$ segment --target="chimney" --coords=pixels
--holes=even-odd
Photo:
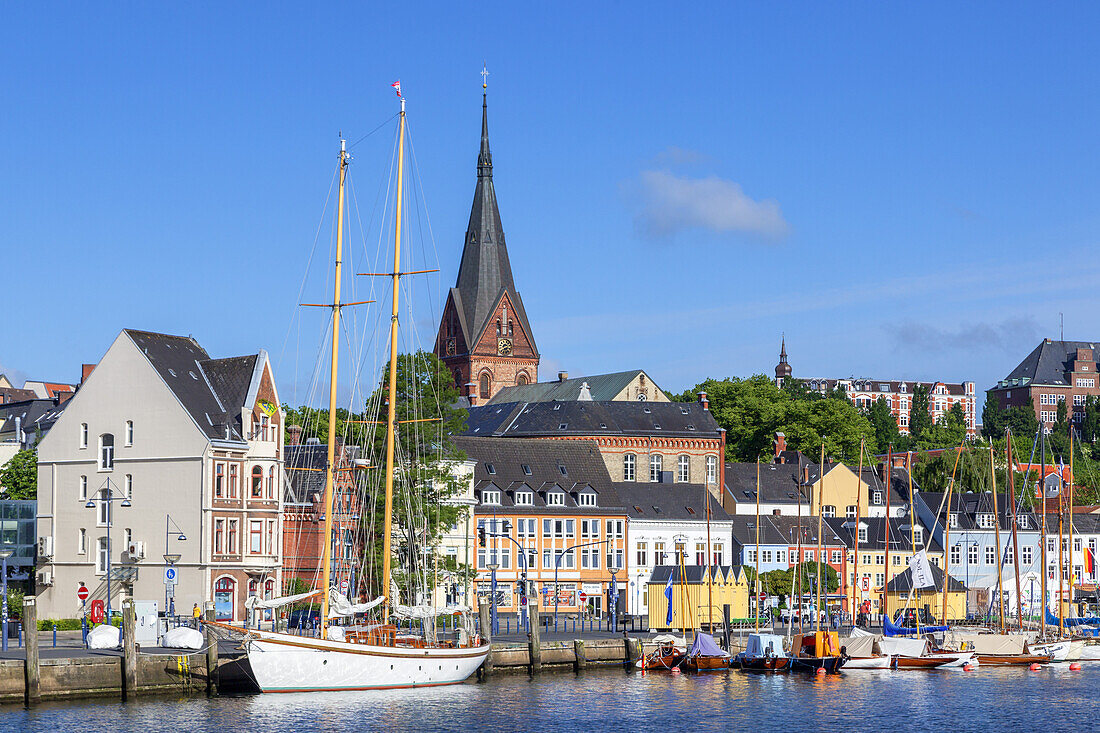
[[[96,364],[82,364],[82,374],[80,384],[82,385],[87,379],[95,368]]]
[[[567,371],[558,371],[558,378],[559,382],[564,382],[568,379],[569,375]]]
[[[476,382],[467,382],[466,387],[467,397],[471,407],[478,405],[478,393],[477,388],[478,386]]]
[[[785,458],[782,454],[786,449],[785,433],[781,432],[776,432],[775,436],[775,457],[780,464],[785,464]]]
[[[296,424],[292,424],[286,428],[287,439],[288,445],[299,445],[301,434],[303,430],[302,427]]]
[[[803,486],[810,484],[809,471],[809,466],[803,466]]]
[[[699,397],[699,401],[702,405],[704,411],[709,411],[709,403],[706,392],[698,392]]]

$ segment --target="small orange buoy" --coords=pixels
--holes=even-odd
[[[1037,671],[1041,670],[1041,665],[1037,663],[1032,663],[1029,667],[1030,672],[1031,671]]]
[[[1069,665],[1069,669],[1072,671],[1080,671],[1081,667],[1080,663],[1074,662]]]
[[[973,665],[968,662],[963,664],[962,669],[965,671],[970,672],[968,671],[973,671]]]
[[[672,667],[670,671],[672,675],[676,675],[680,674],[680,671],[679,667]]]
[[[826,674],[826,670],[822,667],[821,667],[816,670],[815,674],[818,676],[823,676]]]

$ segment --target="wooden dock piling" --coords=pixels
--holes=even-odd
[[[490,616],[490,608],[488,599],[480,599],[479,606],[480,632],[483,643],[491,643],[492,635]],[[489,652],[480,668],[479,673],[482,679],[491,675],[493,668],[493,652],[491,648]]]
[[[137,687],[137,648],[135,636],[136,630],[136,617],[133,599],[123,599],[122,610],[122,625],[123,647],[122,670],[122,700],[128,700],[135,696]]]
[[[218,641],[212,626],[207,625],[205,629],[206,659],[206,670],[207,692],[208,696],[213,696],[217,694],[216,677],[219,657],[218,652]],[[215,620],[215,614],[213,603],[208,602],[205,611],[205,620],[209,622]]]
[[[576,639],[573,641],[574,651],[574,670],[578,672],[584,670],[587,665],[587,661],[585,651],[585,643],[583,639]]]
[[[528,605],[529,631],[528,639],[529,653],[529,672],[532,674],[537,674],[541,672],[541,656],[538,596],[528,597]]]
[[[24,598],[22,623],[26,645],[25,678],[25,700],[28,705],[39,702],[41,695],[40,660],[37,627],[37,614],[36,597],[29,596]]]

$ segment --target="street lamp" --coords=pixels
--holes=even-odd
[[[497,620],[497,581],[496,572],[500,565],[497,559],[495,547],[491,556],[491,560],[487,565],[491,572],[491,613],[490,632],[493,636],[499,633],[499,628]]]
[[[610,569],[611,575],[611,591],[609,601],[611,608],[610,618],[611,626],[610,630],[613,634],[617,629],[617,612],[618,590],[616,576],[619,569],[616,565]]]
[[[167,566],[174,566],[182,557],[180,553],[170,553],[169,543],[172,536],[175,536],[178,541],[186,541],[187,538],[175,521],[171,519],[170,515],[166,514],[166,532],[165,551],[164,558]],[[174,593],[175,581],[171,583],[165,582],[165,617],[175,616],[174,607]],[[176,532],[170,531],[174,525]],[[168,593],[171,586],[172,593]]]
[[[3,597],[2,602],[2,609],[0,609],[0,613],[2,613],[2,650],[7,652],[8,644],[8,598],[7,579],[8,575],[7,568],[7,560],[13,555],[14,550],[10,548],[0,549],[0,561],[2,561],[2,571],[3,575],[2,588]]]
[[[112,505],[113,501],[119,501],[121,507],[132,507],[132,502],[126,494],[113,495],[110,478],[106,482],[105,488],[100,489],[98,499],[88,499],[85,505],[86,508],[97,509],[97,501],[105,503],[107,508],[106,525],[107,530],[106,563],[106,578],[107,594],[106,603],[107,618],[109,624],[112,611],[111,600],[111,539],[110,535],[112,524]]]

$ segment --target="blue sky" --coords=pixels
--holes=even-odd
[[[321,223],[340,131],[352,142],[383,126],[353,148],[357,214],[366,224],[382,210],[375,197],[389,170],[395,105],[389,82],[403,80],[426,214],[415,215],[414,262],[443,270],[424,280],[414,324],[430,343],[446,287],[453,284],[474,185],[482,62],[488,63],[495,177],[514,273],[543,356],[543,379],[563,368],[578,375],[640,367],[675,392],[704,378],[772,371],[784,331],[795,375],[974,380],[981,391],[1007,372],[1043,337],[1056,337],[1063,311],[1067,339],[1094,339],[1096,306],[1099,96],[1095,37],[1100,11],[1086,4],[870,3],[529,4],[521,3],[350,5],[211,4],[5,5],[0,14],[0,232],[6,273],[0,372],[75,382],[81,362],[96,361],[122,327],[192,334],[216,357],[268,348],[286,401],[299,401],[316,355],[321,313],[298,313],[295,302],[322,300],[330,225]],[[374,269],[378,220],[349,244],[357,269]],[[374,310],[356,318],[356,329],[377,321]]]

